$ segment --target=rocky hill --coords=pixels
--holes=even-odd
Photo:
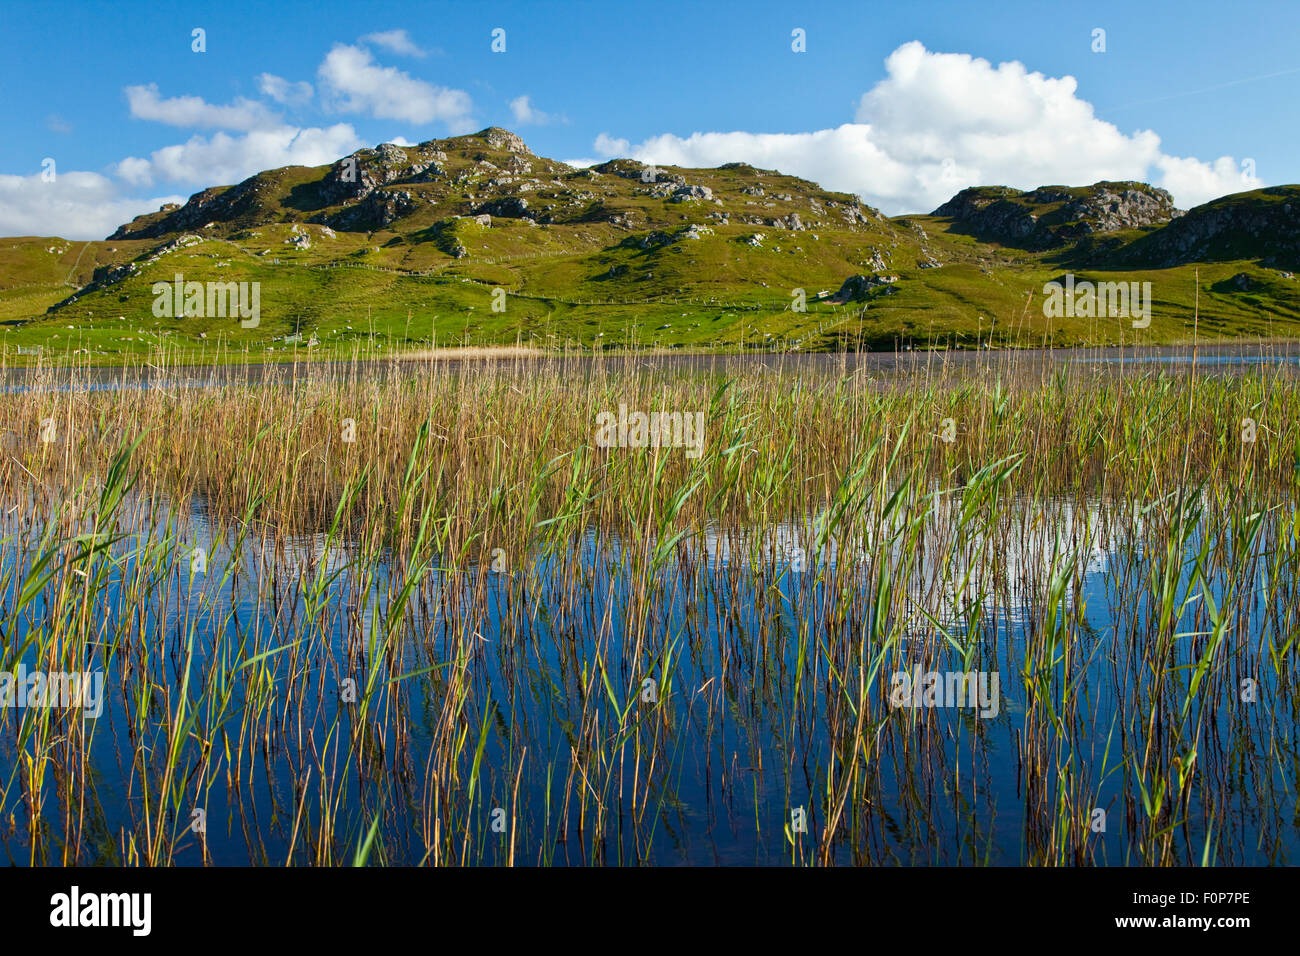
[[[326,166],[266,170],[232,186],[215,186],[124,225],[103,242],[79,243],[43,238],[0,240],[0,323],[5,342],[70,345],[103,361],[170,342],[202,349],[215,340],[272,357],[300,342],[314,342],[325,353],[420,347],[440,343],[818,349],[900,347],[905,343],[974,347],[998,344],[1173,342],[1189,337],[1195,305],[1201,308],[1199,329],[1234,335],[1300,333],[1300,304],[1292,273],[1299,249],[1300,186],[1233,195],[1181,214],[1166,191],[1137,182],[1101,182],[1089,186],[979,187],[963,190],[931,214],[887,218],[857,198],[775,170],[735,162],[710,169],[652,167],[624,158],[582,170],[535,154],[517,134],[491,127],[470,135],[359,150]],[[1046,282],[1068,272],[1096,280],[1152,282],[1155,292],[1152,324],[1139,333],[1126,321],[1050,320],[1036,303]],[[257,282],[262,316],[249,328],[222,316],[157,314],[151,289],[180,275],[203,283]]]
[[[371,232],[387,228],[407,233],[458,217],[487,216],[538,224],[606,223],[624,230],[673,224],[687,211],[701,211],[700,219],[719,224],[738,223],[797,231],[819,227],[858,228],[884,218],[851,195],[828,192],[809,182],[739,164],[698,171],[654,170],[632,160],[616,160],[583,171],[534,155],[519,136],[496,127],[475,134],[406,147],[390,144],[360,150],[325,168],[292,167],[260,173],[235,186],[204,189],[182,206],[168,206],[120,227],[109,240],[160,238],[207,229],[215,236],[274,223],[318,224],[340,231]]]
[[[1182,212],[1174,208],[1172,197],[1167,191],[1140,182],[1099,182],[1087,187],[1044,186],[1028,191],[1018,191],[1005,186],[966,188],[934,211],[933,216],[950,218],[981,238],[1037,251],[1059,248],[1089,236],[1163,225],[1181,216]]]
[[[1110,258],[1117,265],[1167,268],[1197,262],[1214,262],[1255,259],[1265,266],[1292,270],[1300,269],[1300,186],[1290,185],[1262,189],[1224,197],[1195,208],[1162,229],[1136,239]]]

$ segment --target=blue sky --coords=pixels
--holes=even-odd
[[[967,184],[1078,184],[1104,178],[1142,179],[1167,187],[1183,207],[1253,186],[1300,182],[1295,104],[1300,101],[1300,3],[766,3],[655,2],[633,3],[334,3],[6,3],[0,42],[4,111],[0,123],[0,233],[100,238],[134,215],[277,164],[323,164],[360,147],[390,141],[413,143],[495,125],[518,131],[538,154],[573,162],[597,162],[615,154],[683,166],[747,160],[857,193],[889,214],[927,211]],[[505,53],[490,49],[495,28],[505,29]],[[206,52],[191,50],[195,27],[205,30]],[[792,51],[794,29],[804,30],[807,52]],[[1096,28],[1105,30],[1105,52],[1093,52]],[[41,176],[46,158],[54,159],[55,180]]]

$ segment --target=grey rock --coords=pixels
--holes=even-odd
[[[491,127],[478,132],[477,136],[485,140],[492,149],[507,151],[530,156],[534,155],[522,139],[517,135],[507,130],[496,127]]]
[[[899,281],[899,277],[895,275],[877,276],[868,276],[857,274],[846,279],[833,299],[841,303],[852,301],[861,301],[871,296],[878,291]]]
[[[1154,268],[1167,268],[1190,262],[1228,261],[1255,258],[1264,266],[1295,269],[1300,263],[1300,202],[1293,200],[1295,187],[1270,187],[1259,191],[1265,198],[1230,196],[1199,206],[1155,232],[1139,238],[1115,254],[1115,262]]]
[[[976,235],[1038,251],[1060,247],[1093,234],[1103,234],[1167,223],[1181,215],[1168,191],[1141,183],[1100,182],[1086,188],[1085,193],[1056,186],[1045,186],[1031,191],[1020,191],[1005,187],[973,187],[962,191],[934,211],[933,215],[949,217],[963,223]]]
[[[507,196],[485,202],[474,209],[476,215],[486,214],[503,218],[520,219],[535,219],[536,213],[530,209],[528,200],[515,196]]]
[[[708,201],[713,199],[712,190],[708,187],[696,185],[682,185],[674,190],[669,198],[669,202],[679,202],[703,200]]]
[[[350,230],[371,230],[386,226],[408,215],[417,208],[418,202],[411,192],[404,190],[381,189],[370,192],[365,198],[333,215],[313,218],[312,222],[320,222],[335,229]]]

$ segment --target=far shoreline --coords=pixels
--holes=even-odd
[[[935,358],[967,365],[980,357],[1008,357],[1118,360],[1128,357],[1166,358],[1197,353],[1240,357],[1300,357],[1300,338],[1206,339],[1189,340],[1147,345],[1048,345],[1002,346],[934,345],[872,350],[765,350],[728,347],[704,348],[663,347],[639,349],[595,348],[546,349],[519,345],[479,345],[411,349],[382,354],[362,354],[358,349],[349,355],[306,348],[265,353],[229,349],[211,350],[170,349],[168,353],[134,352],[111,356],[72,351],[15,354],[11,348],[0,353],[0,372],[9,373],[35,369],[54,370],[95,369],[104,371],[138,368],[197,371],[218,368],[326,366],[384,366],[399,364],[515,361],[519,362],[596,361],[729,359],[745,362],[846,362],[850,364],[875,364]]]
[[[775,352],[667,349],[634,351],[598,350],[549,351],[524,347],[461,347],[403,352],[380,357],[295,356],[282,359],[238,361],[244,353],[229,353],[218,361],[196,362],[134,354],[116,363],[51,362],[0,365],[0,389],[25,391],[31,388],[197,387],[239,384],[286,383],[330,373],[344,377],[416,375],[422,370],[450,371],[469,367],[508,373],[596,369],[605,374],[634,373],[647,370],[726,374],[752,368],[793,375],[864,374],[901,377],[924,373],[1035,374],[1067,369],[1094,370],[1101,375],[1161,371],[1172,374],[1248,371],[1254,369],[1300,367],[1300,340],[1260,340],[1253,342],[1203,342],[1183,345],[986,349],[925,349],[868,352]]]

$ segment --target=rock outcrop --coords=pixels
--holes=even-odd
[[[936,216],[949,217],[963,224],[976,236],[1036,251],[1056,248],[1090,235],[1164,224],[1183,214],[1174,207],[1172,196],[1165,190],[1134,182],[1100,182],[1087,187],[1044,186],[1031,191],[1020,191],[1007,187],[974,187],[963,190],[932,213]]]
[[[1133,241],[1112,256],[1113,264],[1147,268],[1167,268],[1186,263],[1258,259],[1263,266],[1292,269],[1300,267],[1300,186],[1279,186],[1224,197],[1195,208],[1158,231]]]
[[[257,198],[266,188],[262,173],[233,186],[208,188],[193,195],[184,205],[177,208],[175,204],[163,205],[158,213],[137,217],[131,223],[121,226],[110,236],[109,240],[157,238],[172,233],[199,229],[211,222],[237,222],[251,224],[259,218],[260,205]]]
[[[377,189],[367,194],[360,202],[348,206],[338,213],[314,217],[308,221],[321,223],[335,229],[349,231],[364,230],[369,231],[385,227],[415,211],[419,203],[409,190]]]
[[[535,220],[537,214],[531,209],[527,200],[517,196],[507,196],[485,202],[477,206],[474,210],[474,215],[488,215],[502,218]]]
[[[91,282],[55,305],[54,309],[74,302],[82,296],[95,292],[122,281],[139,273],[139,266],[134,262],[128,262],[117,265],[98,266],[93,272]]]
[[[712,189],[705,186],[685,184],[676,188],[668,198],[670,202],[705,201],[711,201],[713,197]]]
[[[521,137],[514,133],[498,127],[490,127],[481,131],[476,135],[486,141],[491,148],[529,156],[534,155]]]
[[[882,288],[891,286],[898,281],[898,276],[894,275],[876,276],[867,276],[859,274],[851,276],[845,280],[840,289],[832,299],[840,303],[854,301],[863,301]]]

